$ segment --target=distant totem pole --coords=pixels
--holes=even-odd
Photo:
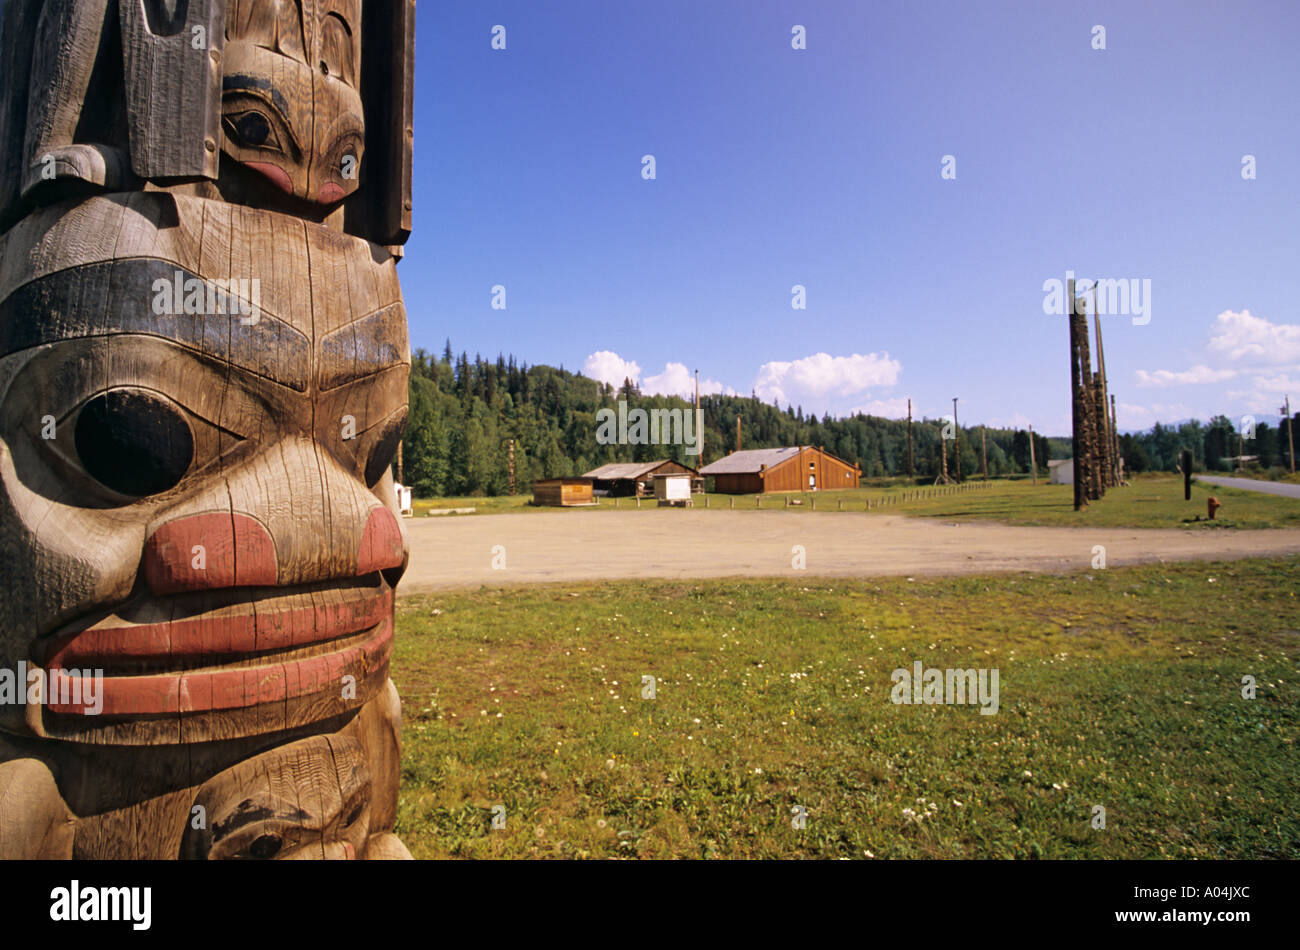
[[[401,709],[390,675],[394,589],[408,558],[389,468],[406,423],[409,346],[396,262],[410,230],[414,0],[6,0],[0,25],[0,858],[409,858],[395,834]]]
[[[1066,298],[1071,309],[1068,317],[1071,369],[1074,508],[1079,510],[1104,496],[1106,489],[1119,486],[1121,468],[1118,437],[1113,410],[1113,400],[1109,395],[1102,342],[1100,305],[1095,301],[1096,283],[1093,287],[1098,370],[1093,370],[1089,342],[1086,297],[1075,295],[1075,281],[1071,278],[1067,281]]]

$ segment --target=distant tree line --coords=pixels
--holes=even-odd
[[[1257,456],[1259,460],[1246,466],[1262,470],[1289,467],[1289,445],[1286,419],[1275,427],[1265,422],[1256,422],[1253,429],[1239,432],[1229,417],[1221,415],[1212,418],[1207,425],[1194,419],[1175,426],[1157,423],[1149,432],[1121,436],[1121,452],[1128,472],[1161,471],[1177,471],[1182,450],[1192,450],[1194,470],[1229,471],[1235,467],[1233,459],[1239,456]],[[1300,412],[1292,417],[1292,426],[1300,426]],[[1300,428],[1295,433],[1300,440]]]
[[[581,474],[606,462],[670,458],[696,468],[702,463],[682,445],[626,445],[597,443],[598,412],[625,400],[629,409],[677,409],[689,414],[693,406],[679,397],[645,395],[629,380],[617,388],[559,368],[519,363],[514,357],[498,356],[494,361],[454,354],[448,341],[440,359],[418,349],[412,357],[409,417],[403,446],[401,479],[420,497],[506,494],[509,487],[509,444],[513,439],[516,492],[528,492],[536,479]],[[750,397],[712,395],[701,398],[705,430],[704,463],[715,460],[735,447],[736,420],[739,416],[743,449],[813,444],[860,466],[867,477],[907,475],[907,422],[862,415],[839,419],[804,414],[800,406],[781,407]],[[988,470],[991,476],[1029,473],[1029,435],[1024,430],[987,429]],[[913,424],[914,473],[918,479],[933,479],[942,468],[942,420],[918,419]],[[967,478],[982,471],[979,426],[960,429],[961,469]],[[1035,458],[1042,473],[1049,457],[1068,455],[1068,444],[1035,433]],[[948,444],[949,473],[957,471],[952,442]]]

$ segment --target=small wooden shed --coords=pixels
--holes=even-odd
[[[534,491],[533,504],[539,506],[551,506],[570,507],[596,504],[593,495],[593,480],[585,477],[560,477],[539,480],[534,483]]]
[[[608,463],[586,473],[584,477],[593,479],[595,491],[602,495],[645,498],[653,497],[655,493],[655,480],[659,475],[678,474],[691,476],[692,491],[703,492],[703,478],[696,470],[667,458],[644,462],[620,463]]]

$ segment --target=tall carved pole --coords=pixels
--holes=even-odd
[[[516,493],[515,456],[515,441],[513,438],[509,440],[508,463],[509,493],[513,497]]]
[[[0,11],[0,556],[6,580],[0,602],[0,671],[24,668],[44,685],[28,704],[0,703],[0,858],[409,858],[395,834],[401,706],[389,674],[395,588],[408,556],[390,469],[405,426],[410,359],[404,306],[395,267],[411,226],[414,0],[340,0],[8,0]]]
[[[1074,279],[1067,279],[1066,295],[1070,344],[1072,411],[1073,491],[1075,511],[1081,510],[1087,503],[1085,482],[1086,468],[1084,459],[1085,447],[1084,429],[1086,424],[1083,391],[1083,365],[1081,353],[1081,336],[1086,337],[1086,332],[1080,333],[1081,318],[1078,311]]]
[[[1095,381],[1092,364],[1089,340],[1086,299],[1082,298],[1076,301],[1076,314],[1078,322],[1081,387],[1080,395],[1083,411],[1082,441],[1083,445],[1084,486],[1086,502],[1099,499],[1097,469],[1097,454],[1095,408]]]

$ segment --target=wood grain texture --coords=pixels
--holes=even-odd
[[[0,670],[32,670],[44,686],[30,701],[0,703],[0,856],[102,858],[401,858],[410,856],[395,835],[401,707],[388,674],[393,644],[393,589],[409,557],[389,470],[405,425],[410,354],[394,251],[409,234],[414,4],[341,0],[119,0],[13,0],[4,8],[0,80],[0,251],[0,555],[6,568],[0,607]],[[360,160],[358,177],[343,173],[348,155]]]
[[[225,0],[188,0],[183,4],[165,4],[157,0],[119,0],[131,164],[138,177],[149,179],[194,177],[217,178],[219,160],[220,130],[218,121],[225,31]]]

